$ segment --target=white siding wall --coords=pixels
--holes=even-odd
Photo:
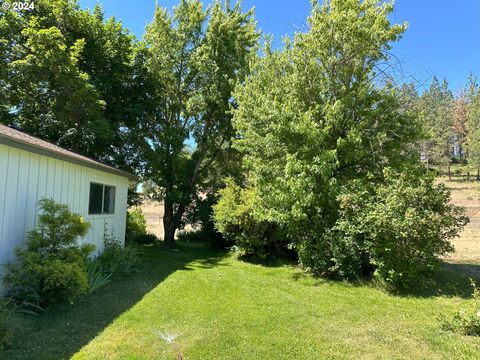
[[[125,237],[128,183],[127,178],[93,169],[65,161],[59,160],[0,144],[0,265],[12,260],[14,247],[21,246],[27,233],[34,228],[39,210],[37,204],[40,199],[44,197],[52,198],[59,203],[68,204],[72,211],[82,215],[92,226],[87,236],[81,242],[95,244],[98,252],[103,249],[103,238],[105,227],[108,232],[113,231],[123,244]],[[115,214],[109,215],[88,215],[90,182],[94,182],[109,185],[116,186],[115,205]]]

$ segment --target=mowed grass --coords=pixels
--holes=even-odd
[[[144,265],[141,272],[116,280],[93,294],[86,296],[72,304],[58,304],[35,318],[27,316],[22,319],[23,330],[16,339],[15,348],[0,355],[0,359],[152,359],[177,359],[179,350],[185,359],[383,359],[480,359],[480,339],[444,332],[439,327],[439,315],[453,313],[469,301],[469,276],[480,281],[480,183],[441,179],[452,191],[452,200],[455,204],[465,206],[471,221],[461,236],[453,241],[458,252],[447,257],[445,268],[437,277],[437,284],[423,292],[405,296],[394,296],[368,285],[353,285],[314,278],[291,265],[263,266],[240,261],[233,254],[215,251],[193,244],[179,244],[177,251],[150,247],[143,248]],[[161,233],[161,204],[151,204],[145,209],[150,231]],[[174,337],[173,344],[165,341]]]
[[[292,265],[265,266],[242,262],[232,254],[209,250],[200,245],[180,244],[177,251],[149,248],[144,249],[145,266],[141,272],[112,283],[75,303],[56,306],[32,320],[19,341],[19,347],[4,354],[1,359],[64,359],[73,355],[73,359],[177,359],[179,349],[186,359],[440,359],[480,358],[480,339],[440,331],[438,317],[440,313],[450,314],[467,300],[457,296],[393,296],[367,285],[358,286],[318,279],[304,273]],[[168,336],[175,337],[173,344],[167,342]]]

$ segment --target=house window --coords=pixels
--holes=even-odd
[[[115,187],[96,183],[90,183],[89,208],[89,214],[114,214],[115,204]]]

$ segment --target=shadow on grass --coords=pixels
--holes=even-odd
[[[298,266],[298,258],[294,252],[291,252],[280,256],[270,257],[263,259],[249,255],[242,255],[238,256],[238,260],[244,262],[256,265],[260,265],[266,267],[270,267],[293,266]]]
[[[132,307],[172,273],[179,270],[192,270],[196,267],[208,268],[220,265],[226,253],[207,249],[201,245],[180,243],[177,249],[170,250],[157,247],[146,246],[141,249],[144,264],[141,271],[120,279],[116,279],[94,293],[83,297],[72,304],[59,304],[51,306],[43,313],[35,317],[21,319],[26,325],[17,340],[14,348],[0,355],[1,359],[68,359],[93,339],[119,316]]]
[[[431,284],[429,284],[420,289],[418,289],[407,294],[408,295],[423,297],[442,296],[457,296],[467,299],[472,297],[472,288],[470,279],[476,281],[478,286],[480,279],[480,265],[470,264],[444,263],[442,267],[435,276]]]
[[[470,279],[474,280],[479,287],[480,283],[480,265],[468,264],[444,263],[437,273],[434,276],[432,280],[427,283],[421,284],[416,288],[405,291],[400,291],[388,288],[369,279],[362,279],[354,281],[348,281],[328,276],[321,276],[302,271],[297,272],[292,275],[292,279],[296,281],[301,281],[314,286],[332,283],[342,284],[353,287],[370,286],[381,288],[393,295],[409,297],[435,297],[439,296],[456,297],[467,299],[471,298],[473,290]]]

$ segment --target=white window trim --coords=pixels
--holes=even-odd
[[[88,216],[101,216],[106,217],[110,216],[111,217],[115,215],[116,199],[117,194],[116,187],[116,186],[108,184],[98,182],[94,181],[90,181],[89,184],[89,193],[88,212]],[[91,185],[93,184],[102,186],[102,196],[101,203],[102,201],[101,209],[101,213],[90,213],[90,203]],[[105,192],[105,188],[106,186],[111,187],[114,189],[114,201],[113,212],[111,213],[105,213],[104,210]]]

